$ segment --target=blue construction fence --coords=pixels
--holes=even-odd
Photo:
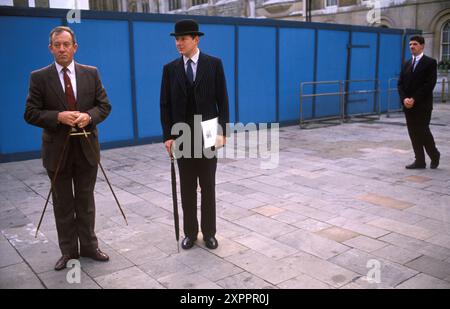
[[[404,56],[409,57],[408,49],[404,49],[406,40],[413,31],[409,30],[272,20],[194,16],[205,35],[201,38],[200,50],[221,58],[224,65],[230,102],[230,122],[241,122],[293,124],[298,123],[300,115],[300,83],[308,81],[349,80],[379,80],[382,112],[387,109],[387,83],[389,79],[398,76]],[[174,23],[186,15],[139,14],[81,11],[81,23],[68,24],[75,30],[79,47],[75,56],[76,62],[97,66],[113,108],[111,114],[100,126],[100,140],[103,148],[126,146],[161,141],[159,110],[160,85],[163,65],[179,56],[176,50],[174,40],[169,34],[174,29]],[[1,106],[0,131],[0,162],[38,157],[41,144],[41,129],[25,124],[23,114],[28,87],[30,72],[47,65],[54,60],[48,50],[48,36],[51,29],[59,25],[67,25],[66,17],[68,10],[50,9],[20,9],[0,6],[0,102]],[[336,108],[332,104],[323,104],[320,114]],[[317,87],[310,93],[320,93],[329,89]],[[315,116],[306,114],[306,118]]]

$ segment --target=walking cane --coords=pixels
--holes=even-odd
[[[63,148],[61,151],[61,153],[57,163],[57,165],[54,176],[51,180],[51,184],[42,213],[36,230],[35,237],[36,238],[37,238],[38,232],[40,227],[47,207],[51,193],[54,187],[55,182],[60,168],[60,165],[64,156],[67,145],[71,135],[71,131],[69,130],[64,143]],[[55,190],[54,194],[56,198],[57,197],[56,192]]]
[[[177,194],[176,181],[176,177],[173,154],[172,153],[170,157],[171,163],[171,178],[172,190],[173,210],[174,219],[175,233],[175,237],[176,237],[178,253],[179,253],[179,220],[178,209]]]
[[[119,202],[112,187],[104,169],[100,161],[100,158],[97,154],[88,136],[88,134],[91,132],[86,132],[84,128],[82,128],[83,132],[81,133],[76,134],[79,135],[83,135],[85,136],[92,151],[96,157],[97,162],[100,167],[102,172],[113,195],[119,209],[125,221],[126,225],[128,225],[127,219]]]

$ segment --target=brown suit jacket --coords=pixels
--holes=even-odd
[[[42,154],[43,164],[45,168],[51,171],[55,171],[57,163],[63,147],[63,145],[70,127],[62,124],[58,123],[57,116],[59,112],[68,110],[64,91],[61,84],[55,64],[54,63],[46,67],[32,72],[30,77],[29,92],[26,101],[26,106],[24,116],[25,121],[33,125],[43,128],[42,139]],[[77,86],[77,111],[88,113],[92,119],[91,124],[85,129],[93,133],[89,137],[97,153],[93,153],[87,141],[83,138],[80,139],[84,155],[88,161],[92,166],[96,166],[100,150],[96,125],[104,120],[110,112],[111,107],[97,70],[95,67],[75,63],[75,67]],[[62,168],[67,158],[67,154],[61,164]]]

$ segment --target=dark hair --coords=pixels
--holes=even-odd
[[[412,36],[409,40],[411,43],[411,41],[415,41],[419,43],[420,45],[424,45],[425,44],[425,40],[424,37],[419,35],[414,35],[416,36]]]
[[[76,44],[76,37],[74,31],[70,28],[66,26],[58,26],[51,30],[49,37],[49,43],[51,46],[52,42],[52,38],[54,34],[60,34],[60,33],[65,31],[69,33],[70,34],[72,38],[73,44]]]

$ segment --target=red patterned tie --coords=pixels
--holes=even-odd
[[[63,71],[65,90],[65,93],[67,105],[69,110],[71,111],[75,111],[76,109],[76,101],[70,78],[67,73],[68,69],[69,68],[65,67],[61,70]]]

